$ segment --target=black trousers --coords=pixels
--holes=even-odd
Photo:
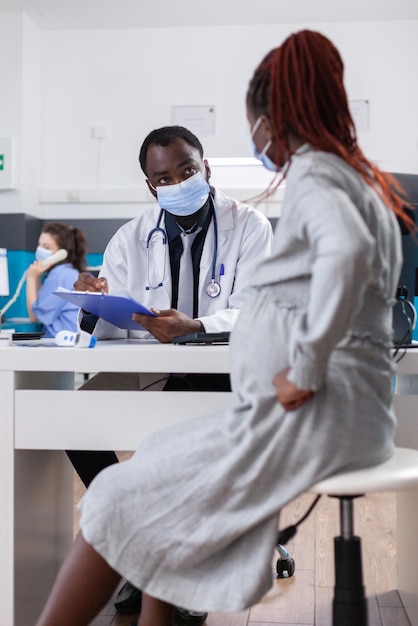
[[[164,388],[164,391],[223,391],[227,392],[231,391],[229,374],[188,374],[185,376],[170,375]],[[66,453],[78,475],[87,488],[97,474],[108,466],[119,462],[116,454],[112,451],[75,451],[73,450]]]

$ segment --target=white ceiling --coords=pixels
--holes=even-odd
[[[418,19],[418,0],[203,0],[25,0],[0,0],[0,20],[2,11],[24,11],[40,29],[51,30],[60,30],[110,28],[171,27],[182,26],[249,25],[256,24],[334,22],[394,20]]]

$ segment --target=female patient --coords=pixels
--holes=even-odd
[[[392,310],[401,262],[400,237],[396,217],[403,217],[402,202],[393,190],[393,182],[366,159],[358,145],[343,83],[343,62],[333,43],[317,32],[302,31],[292,35],[263,59],[248,86],[247,109],[254,151],[268,168],[277,173],[272,188],[285,176],[287,182],[286,195],[271,257],[255,273],[252,290],[231,337],[231,377],[240,402],[235,408],[157,433],[142,443],[130,461],[106,469],[94,481],[81,504],[81,531],[61,571],[37,626],[80,626],[89,623],[109,598],[122,575],[144,592],[139,626],[173,626],[173,605],[196,611],[238,611],[257,603],[272,585],[271,560],[276,539],[280,508],[314,483],[337,472],[379,464],[392,455],[395,420],[391,405],[391,383],[395,369],[391,360]]]

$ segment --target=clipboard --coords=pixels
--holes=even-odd
[[[133,313],[137,313],[144,314],[156,317],[156,314],[151,311],[143,305],[128,297],[101,293],[97,292],[89,292],[73,291],[62,289],[58,289],[52,293],[74,304],[80,308],[93,314],[122,329],[141,330],[143,327],[131,319]]]

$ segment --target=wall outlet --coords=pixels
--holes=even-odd
[[[67,201],[76,203],[80,202],[80,194],[79,190],[72,189],[74,190],[68,190],[67,193]]]
[[[91,134],[92,138],[99,139],[107,138],[108,134],[108,130],[106,126],[95,126],[91,128]]]

